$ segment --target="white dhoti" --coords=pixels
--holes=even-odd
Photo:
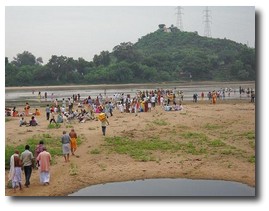
[[[43,171],[41,172],[40,173],[40,181],[42,184],[47,183],[49,183],[50,179],[50,173],[47,171]]]
[[[14,188],[21,183],[22,179],[21,176],[22,172],[21,167],[15,167],[14,170],[14,172],[12,180],[12,187]]]

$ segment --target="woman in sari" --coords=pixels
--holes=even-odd
[[[69,134],[69,135],[71,139],[70,143],[71,151],[72,155],[76,155],[74,154],[77,149],[77,135],[74,129],[72,128],[70,133]]]

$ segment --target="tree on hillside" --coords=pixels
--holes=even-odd
[[[125,61],[129,62],[133,62],[138,61],[140,57],[139,58],[139,54],[135,49],[133,43],[129,42],[125,42],[118,45],[113,48],[113,54],[116,58],[118,62]]]
[[[94,55],[93,60],[93,62],[95,65],[96,66],[104,65],[105,66],[109,65],[110,61],[110,55],[109,51],[103,51],[99,54],[101,55]]]
[[[38,57],[36,60],[36,63],[41,64],[43,64],[43,60],[42,57]]]
[[[210,70],[211,69],[207,58],[202,52],[198,52],[187,55],[186,54],[184,58],[181,62],[181,69],[191,74],[193,79],[196,80],[200,80],[204,79],[208,80],[211,79]]]
[[[18,67],[20,67],[26,65],[34,65],[38,62],[36,62],[36,57],[31,53],[27,51],[22,52],[24,53],[18,54],[17,53],[17,57],[14,57],[12,63],[13,64],[17,66]]]

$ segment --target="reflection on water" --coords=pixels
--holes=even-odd
[[[70,196],[255,196],[255,188],[240,183],[227,181],[217,180],[203,180],[181,179],[145,179],[147,180],[142,180],[110,183],[90,186],[79,191],[69,195]]]

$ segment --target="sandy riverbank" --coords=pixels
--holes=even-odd
[[[72,122],[72,125],[80,136],[85,137],[77,152],[78,157],[72,156],[70,163],[65,163],[62,157],[56,158],[56,163],[51,168],[51,182],[49,186],[43,186],[39,184],[38,171],[34,170],[31,180],[31,186],[15,193],[10,189],[6,189],[6,195],[11,196],[65,196],[89,185],[109,182],[134,180],[148,178],[184,178],[217,179],[241,182],[255,187],[255,162],[251,161],[255,153],[255,105],[243,100],[231,101],[220,101],[214,106],[207,101],[195,103],[190,102],[184,105],[184,110],[179,112],[165,112],[159,106],[147,113],[139,113],[137,117],[133,114],[121,113],[116,110],[113,117],[108,118],[110,123],[107,129],[107,137],[119,136],[126,137],[136,141],[157,137],[168,142],[192,144],[200,152],[195,153],[187,149],[183,149],[172,151],[164,151],[156,150],[151,152],[152,160],[144,162],[138,161],[126,154],[119,154],[106,148],[105,139],[101,133],[100,123],[96,121],[90,121],[83,123]],[[48,123],[45,119],[45,108],[41,107],[42,116],[38,118],[40,125],[32,128],[18,126],[19,118],[11,117],[5,124],[5,145],[25,144],[27,139],[37,134],[49,134],[56,137],[60,137],[63,130],[71,130],[65,123],[58,129],[47,129]],[[191,133],[206,137],[206,142],[201,144],[195,137],[188,137]],[[76,175],[69,174],[73,164],[78,167]],[[89,153],[96,148],[100,152],[96,154]],[[8,172],[6,171],[6,183]]]

